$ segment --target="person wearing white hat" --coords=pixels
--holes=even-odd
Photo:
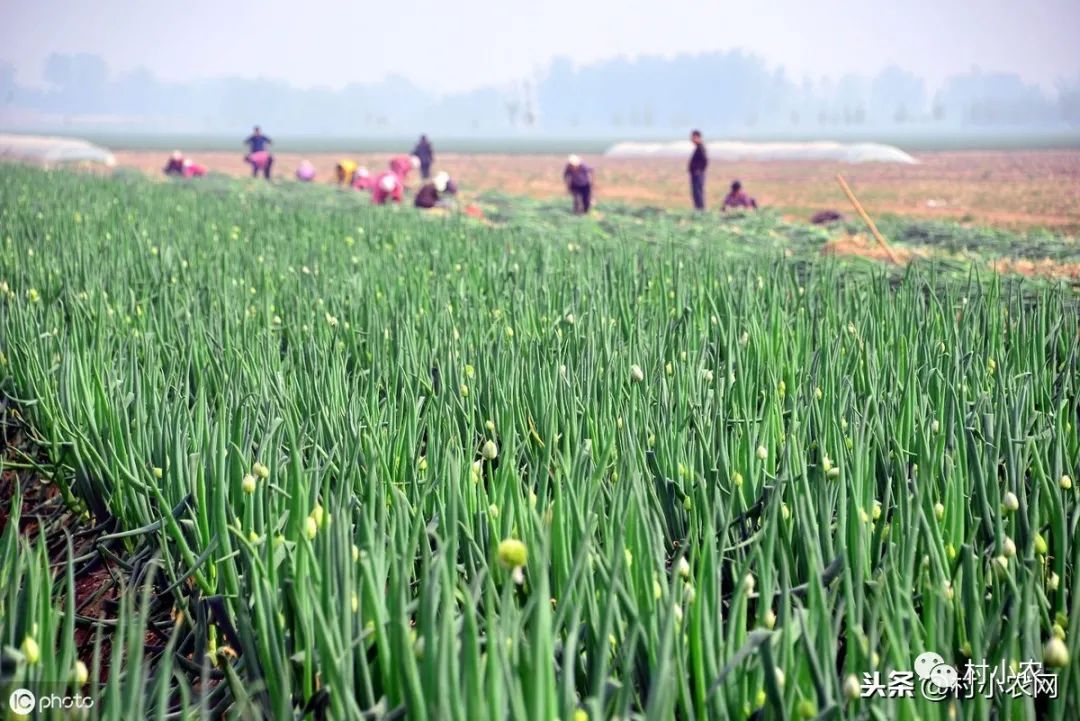
[[[404,186],[402,180],[397,174],[392,171],[388,171],[381,174],[375,179],[372,191],[372,202],[377,205],[384,205],[391,201],[397,204],[402,203]]]
[[[351,184],[354,190],[371,190],[374,184],[374,180],[366,167],[362,166],[358,166],[352,174]]]
[[[579,156],[572,153],[568,158],[563,177],[569,191],[573,195],[574,213],[579,214],[588,213],[591,206],[593,173],[593,169],[584,164]]]
[[[184,157],[180,150],[174,150],[168,160],[163,172],[167,175],[171,176],[176,175],[183,175],[184,166],[183,168]]]
[[[205,166],[195,163],[191,158],[185,158],[182,162],[183,167],[182,172],[183,177],[188,178],[200,177],[205,176],[207,171]]]
[[[447,172],[439,171],[432,181],[427,182],[418,190],[413,203],[417,208],[428,209],[439,206],[444,207],[452,205],[452,201],[446,196],[454,196],[457,191],[456,185]]]
[[[421,159],[414,155],[407,156],[401,155],[392,158],[389,162],[390,170],[396,174],[403,182],[410,171],[420,168],[421,164]]]

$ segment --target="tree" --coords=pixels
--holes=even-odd
[[[886,68],[873,79],[870,88],[870,115],[872,119],[899,123],[908,122],[913,111],[917,116],[925,115],[926,97],[924,80],[893,65]]]
[[[1071,125],[1080,125],[1080,74],[1076,78],[1071,81],[1059,81],[1058,86],[1059,99],[1058,103],[1062,119]]]

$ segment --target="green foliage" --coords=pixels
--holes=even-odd
[[[502,227],[363,205],[345,194],[220,182],[201,186],[108,180],[3,167],[0,171],[0,382],[33,429],[61,490],[116,530],[118,556],[141,559],[111,625],[89,624],[112,645],[92,655],[110,670],[100,718],[408,718],[413,719],[746,718],[763,704],[765,719],[819,713],[824,717],[939,718],[1075,718],[1080,711],[1078,655],[1059,674],[1059,700],[978,699],[956,706],[924,700],[850,699],[844,679],[870,671],[910,670],[917,653],[934,649],[950,662],[1039,659],[1056,618],[1077,649],[1077,489],[1062,487],[1061,476],[1080,477],[1078,303],[1071,291],[918,265],[899,275],[818,256],[819,230],[796,229],[767,214],[726,221],[608,211],[603,219],[578,219],[535,205],[499,210]],[[65,682],[76,657],[70,591],[75,561],[15,532],[16,519],[0,537],[0,628],[6,683]],[[160,604],[177,613],[144,649],[141,641]],[[49,661],[30,664],[17,648],[33,634]],[[1019,498],[1015,513],[1001,507],[1007,491]]]

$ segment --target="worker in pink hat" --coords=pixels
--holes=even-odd
[[[372,203],[378,205],[384,205],[391,200],[398,205],[402,202],[404,188],[402,178],[392,171],[387,171],[376,177],[372,190]]]
[[[296,178],[301,182],[312,182],[315,178],[316,174],[316,170],[313,164],[307,160],[302,160],[299,165],[296,171]]]

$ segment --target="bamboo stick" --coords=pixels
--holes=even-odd
[[[884,250],[894,264],[901,265],[900,261],[882,235],[871,218],[864,209],[845,180],[842,175],[838,174],[836,178],[847,197],[870,231],[876,240]]]

